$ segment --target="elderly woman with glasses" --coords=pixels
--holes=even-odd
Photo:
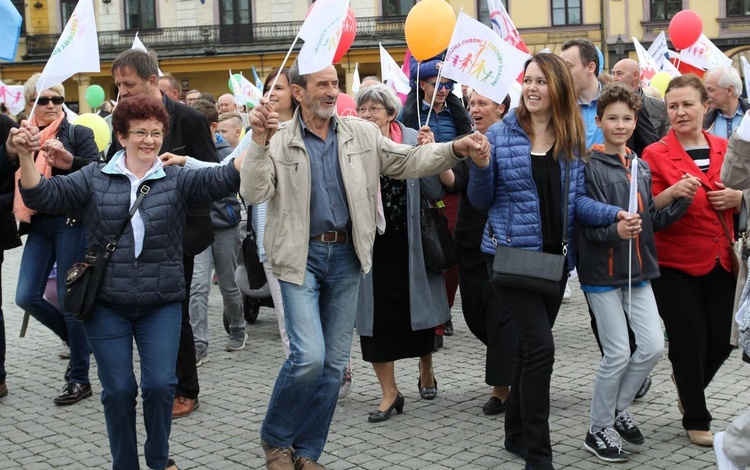
[[[432,350],[434,342],[434,327],[448,321],[449,313],[442,273],[429,271],[425,267],[420,230],[420,209],[427,206],[427,201],[442,197],[443,189],[437,176],[418,179],[397,180],[382,176],[380,181],[385,223],[385,229],[375,236],[372,269],[361,281],[356,325],[360,335],[363,359],[372,364],[382,390],[382,397],[378,408],[369,415],[370,423],[388,420],[393,412],[402,413],[404,400],[395,381],[394,364],[398,359],[419,357],[421,374],[418,386],[421,396],[426,399],[433,399],[438,391],[432,368]],[[415,145],[432,141],[432,134],[424,127],[420,134],[394,120],[402,107],[393,90],[383,85],[374,85],[360,92],[357,99],[359,117],[372,122],[379,128],[384,136],[394,141]]]
[[[20,235],[28,234],[22,258],[16,293],[17,305],[47,327],[70,347],[70,361],[65,376],[65,383],[61,391],[54,401],[55,405],[68,405],[76,403],[92,395],[89,379],[89,349],[83,325],[65,311],[65,291],[64,276],[57,276],[57,292],[60,308],[49,302],[43,297],[48,278],[53,267],[57,263],[58,271],[63,273],[73,264],[81,260],[86,252],[86,236],[82,223],[84,212],[72,209],[66,212],[35,211],[25,205],[17,191],[13,203],[13,209],[16,219],[20,221]],[[24,84],[24,96],[29,106],[36,105],[28,124],[39,129],[38,148],[32,156],[35,169],[45,178],[60,175],[73,174],[86,165],[99,159],[99,153],[91,130],[82,126],[70,126],[63,108],[65,90],[61,84],[53,84],[37,94],[37,85],[40,74],[35,74]],[[12,132],[5,145],[0,148],[0,173],[18,171],[19,153],[11,138]]]
[[[85,222],[89,243],[96,247],[104,247],[114,240],[143,186],[148,185],[150,189],[124,230],[107,265],[91,316],[83,322],[98,366],[103,405],[114,469],[139,469],[136,427],[137,384],[133,368],[133,340],[137,346],[140,359],[144,424],[146,429],[145,461],[149,469],[177,468],[169,457],[169,439],[176,379],[175,370],[181,324],[181,306],[185,293],[182,258],[183,234],[188,206],[217,200],[236,192],[240,184],[239,169],[243,156],[237,157],[231,164],[196,170],[188,170],[175,166],[164,167],[158,155],[171,120],[160,100],[144,94],[122,100],[114,110],[112,122],[114,133],[123,148],[106,164],[90,165],[67,177],[45,179],[40,177],[31,156],[38,146],[38,135],[35,128],[23,127],[12,138],[19,154],[21,194],[28,207],[47,212],[58,212],[83,209],[87,215]]]

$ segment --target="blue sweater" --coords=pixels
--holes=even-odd
[[[521,127],[513,109],[502,122],[494,124],[486,133],[491,145],[491,161],[488,167],[481,169],[472,164],[467,195],[472,205],[480,209],[488,210],[489,219],[484,231],[481,247],[482,251],[489,254],[495,254],[495,245],[490,236],[490,225],[498,244],[536,251],[542,251],[542,237],[539,198],[532,174],[530,150],[531,141]],[[586,196],[584,164],[578,157],[570,163],[570,174],[567,229],[569,246],[568,255],[568,269],[573,269],[576,259],[573,247],[573,234],[574,220],[589,226],[603,226],[613,223],[620,208],[598,202]],[[565,161],[560,155],[558,159],[561,166],[561,187],[564,187]]]

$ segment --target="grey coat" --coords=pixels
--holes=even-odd
[[[407,224],[409,251],[409,293],[411,324],[414,331],[428,329],[444,323],[450,318],[450,310],[448,306],[445,286],[442,274],[426,270],[425,266],[422,246],[420,222],[420,210],[423,200],[438,199],[445,194],[437,175],[418,179],[407,179]],[[358,335],[372,337],[374,320],[374,300],[372,270],[361,278],[360,283],[356,323]],[[417,132],[400,124],[403,134],[403,144],[416,145]]]

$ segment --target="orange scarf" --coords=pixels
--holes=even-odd
[[[29,223],[31,218],[36,212],[25,205],[19,191],[20,183],[16,185],[13,207],[13,213],[18,221]],[[40,147],[49,139],[55,138],[58,132],[61,123],[65,117],[65,113],[61,111],[61,115],[56,120],[40,131]],[[43,178],[50,178],[52,175],[52,168],[47,162],[47,151],[39,150],[35,159],[35,167]],[[32,116],[29,124],[33,127],[37,127],[38,123],[36,116]],[[16,179],[20,181],[20,168],[16,173]]]

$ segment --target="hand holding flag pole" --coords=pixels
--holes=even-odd
[[[637,214],[638,206],[638,160],[637,156],[634,156],[630,166],[630,189],[628,209],[628,213],[631,215]],[[632,260],[633,239],[632,236],[629,240],[628,267],[628,316],[632,310]]]

